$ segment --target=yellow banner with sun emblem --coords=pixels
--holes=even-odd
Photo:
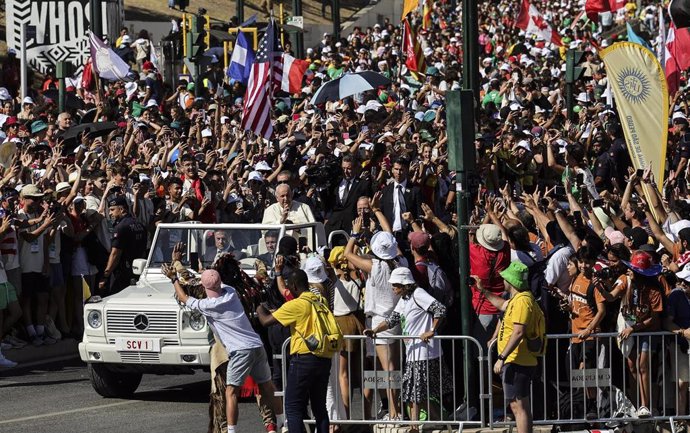
[[[665,76],[660,64],[653,53],[639,44],[627,42],[620,42],[600,51],[600,56],[605,64],[608,80],[614,95],[621,125],[624,132],[629,153],[636,169],[644,169],[651,167],[658,189],[663,188],[668,126],[668,90]]]

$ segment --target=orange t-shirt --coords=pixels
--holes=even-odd
[[[618,279],[615,285],[623,284],[626,289],[622,297],[621,308],[621,312],[626,321],[636,324],[641,323],[650,318],[653,312],[660,314],[663,312],[663,302],[662,293],[657,289],[653,287],[644,287],[641,289],[635,289],[629,281],[627,275],[621,275]],[[657,321],[657,323],[653,323],[649,328],[644,329],[644,332],[649,332],[661,330],[661,321]],[[664,290],[663,285],[660,289]]]
[[[593,310],[587,300],[587,295],[590,284],[590,280],[584,274],[580,273],[571,285],[569,297],[570,297],[571,315],[571,332],[576,335],[585,330],[595,317],[597,310]],[[606,302],[603,296],[598,289],[594,288],[593,292],[595,304]],[[583,340],[573,336],[571,340],[574,343],[581,343]],[[593,333],[601,332],[598,325],[593,331]],[[587,340],[593,339],[588,337]]]

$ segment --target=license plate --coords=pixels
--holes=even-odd
[[[116,350],[126,352],[134,351],[141,352],[160,352],[160,339],[148,338],[140,338],[118,337],[115,341]]]

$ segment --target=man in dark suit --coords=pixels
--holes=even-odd
[[[408,180],[409,166],[409,161],[401,157],[393,161],[392,170],[392,176],[394,181],[384,187],[382,196],[381,205],[384,214],[391,226],[394,234],[400,245],[407,245],[407,235],[411,230],[410,225],[404,221],[402,215],[406,212],[412,213],[412,218],[417,218],[423,214],[421,207],[422,201],[421,190],[416,186],[412,186]]]
[[[349,233],[351,231],[352,221],[357,217],[356,204],[360,196],[371,196],[371,187],[369,181],[360,179],[358,175],[356,160],[352,155],[345,155],[341,162],[342,178],[334,184],[329,193],[328,206],[332,211],[325,226],[326,233],[327,235],[336,230],[344,230]]]

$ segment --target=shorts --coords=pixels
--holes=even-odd
[[[22,275],[20,267],[10,270],[6,270],[8,281],[10,283],[14,286],[18,297],[20,297],[22,292],[21,279],[21,275]]]
[[[572,343],[570,349],[571,369],[580,369],[580,364],[584,361],[585,368],[596,368],[596,360],[597,356],[596,349],[596,344],[595,340],[588,340],[578,343]]]
[[[356,312],[351,313],[341,316],[335,316],[335,320],[344,336],[361,336],[364,330],[363,317],[360,310]],[[343,351],[346,352],[356,352],[360,345],[361,340],[353,339],[345,339]]]
[[[631,354],[634,354],[638,352],[638,347],[640,352],[650,352],[654,353],[658,352],[661,346],[662,338],[661,336],[637,336],[633,333],[627,338],[632,341],[631,348]]]
[[[22,273],[21,279],[22,283],[22,289],[26,296],[32,296],[41,293],[48,293],[51,288],[46,277],[42,273],[38,272],[30,272],[28,273]]]
[[[50,282],[51,288],[63,287],[65,284],[63,269],[61,263],[50,263]]]
[[[377,338],[373,339],[367,338],[366,342],[367,354],[369,356],[374,356],[374,345],[388,345],[396,343],[396,339],[385,338],[387,337],[400,335],[400,326],[398,325],[393,328],[382,332],[377,333]],[[365,329],[374,329],[381,323],[385,321],[385,317],[377,314],[373,314],[366,317],[365,324]],[[401,344],[402,340],[398,340],[398,343]]]
[[[8,282],[4,283],[0,283],[0,311],[6,308],[10,303],[18,301],[18,297],[16,291],[16,290],[12,284]]]
[[[504,394],[504,398],[506,402],[510,402],[523,399],[530,396],[530,391],[532,380],[536,371],[536,367],[523,366],[511,363],[508,363],[503,366],[502,373],[502,379]]]
[[[264,347],[251,348],[253,349],[236,350],[229,353],[229,362],[227,370],[227,377],[226,384],[231,386],[238,387],[243,385],[247,376],[251,376],[257,384],[262,384],[271,380],[271,371],[268,362],[266,353]]]
[[[679,345],[674,342],[669,344],[671,376],[675,382],[683,380],[686,383],[690,382],[690,357],[687,350],[682,350]]]

